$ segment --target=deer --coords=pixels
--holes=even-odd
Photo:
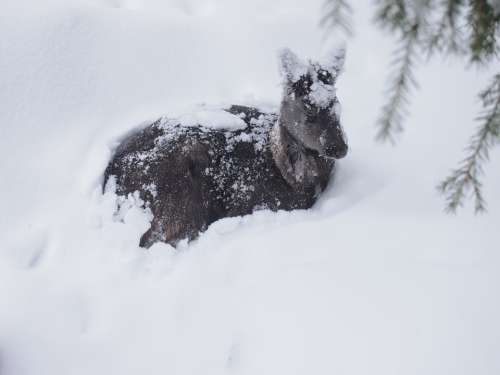
[[[334,85],[342,69],[344,57],[343,50],[319,61],[301,59],[289,49],[283,49],[279,56],[283,93],[279,111],[266,111],[252,106],[234,105],[219,110],[218,115],[229,116],[239,126],[230,128],[208,126],[201,121],[184,125],[182,119],[163,117],[126,136],[116,148],[104,173],[103,191],[111,182],[118,197],[136,193],[152,215],[150,227],[140,238],[139,246],[148,248],[159,241],[175,246],[182,240],[193,241],[214,222],[222,218],[248,215],[257,210],[266,209],[271,211],[305,209],[312,207],[327,186],[333,174],[336,160],[345,157],[349,148],[339,117],[339,103]]]

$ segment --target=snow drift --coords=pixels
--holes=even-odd
[[[113,215],[117,197],[100,193],[101,177],[114,146],[126,132],[163,114],[185,113],[190,104],[244,101],[278,101],[280,93],[275,51],[287,45],[302,55],[318,55],[324,43],[317,25],[320,1],[277,0],[227,1],[92,0],[3,1],[0,13],[0,189],[0,346],[2,375],[146,373],[199,374],[307,374],[311,373],[376,374],[496,374],[500,369],[499,279],[498,224],[500,218],[498,152],[493,155],[485,182],[490,214],[476,217],[466,210],[453,217],[444,215],[434,186],[459,159],[477,111],[474,95],[488,78],[482,72],[464,72],[459,64],[437,61],[419,71],[422,88],[414,97],[411,120],[399,145],[393,149],[373,144],[373,125],[382,97],[391,44],[370,28],[370,8],[362,1],[357,2],[358,36],[348,46],[345,75],[338,81],[338,95],[343,105],[342,118],[351,146],[351,155],[342,162],[332,187],[311,211],[263,213],[218,221],[197,241],[178,250],[158,244],[147,252],[135,246],[149,219],[132,198],[120,215]]]

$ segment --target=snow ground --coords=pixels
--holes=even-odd
[[[475,94],[488,78],[487,72],[463,71],[460,62],[438,60],[418,70],[422,88],[413,96],[412,115],[400,143],[394,148],[373,143],[373,123],[381,103],[392,42],[369,26],[370,8],[366,1],[356,2],[358,36],[348,43],[346,70],[339,82],[338,94],[343,106],[342,120],[350,142],[350,155],[341,161],[333,184],[313,209],[299,212],[260,212],[247,217],[222,220],[211,227],[199,240],[176,251],[165,245],[157,245],[147,252],[135,246],[147,225],[147,216],[136,207],[122,213],[123,222],[113,220],[114,196],[100,194],[101,177],[114,145],[129,130],[164,113],[185,113],[185,108],[198,103],[258,101],[277,103],[280,93],[276,51],[286,45],[303,55],[318,55],[325,43],[317,26],[321,1],[277,0],[204,0],[3,0],[0,15],[0,193],[0,371],[1,375],[48,374],[313,374],[497,374],[500,370],[500,289],[498,231],[500,207],[499,151],[493,151],[485,182],[490,214],[477,217],[466,209],[457,216],[445,216],[434,186],[460,158],[478,109]]]

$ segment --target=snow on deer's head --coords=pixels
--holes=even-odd
[[[335,84],[337,77],[341,71],[345,54],[343,50],[336,51],[320,61],[302,61],[290,49],[283,49],[280,55],[281,71],[284,81],[284,95],[280,110],[280,124],[293,138],[307,149],[316,152],[321,156],[338,159],[345,156],[348,148],[344,133],[339,121],[339,103],[336,95]]]

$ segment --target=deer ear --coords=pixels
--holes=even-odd
[[[285,48],[280,51],[279,55],[280,65],[280,72],[283,78],[289,83],[293,83],[298,81],[301,77],[307,73],[307,65],[292,51],[288,48]]]
[[[331,47],[325,51],[322,55],[321,59],[319,61],[320,66],[324,69],[332,73],[335,78],[342,72],[345,60],[346,50],[344,46],[339,47]]]

